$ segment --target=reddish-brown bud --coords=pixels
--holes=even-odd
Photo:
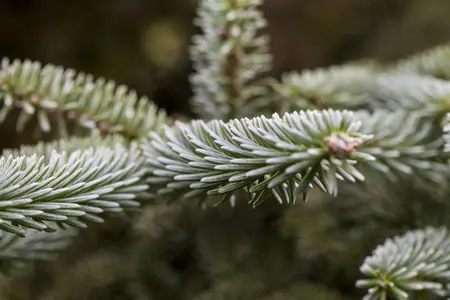
[[[332,135],[328,140],[326,144],[327,152],[331,155],[336,157],[340,159],[342,159],[346,158],[359,147],[363,144],[363,140],[360,138],[353,138],[349,141],[347,141],[335,135]]]

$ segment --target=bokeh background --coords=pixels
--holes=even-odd
[[[355,291],[354,282],[358,277],[358,266],[375,245],[391,234],[416,225],[410,216],[421,211],[422,200],[431,196],[425,191],[415,193],[405,185],[392,195],[380,188],[359,198],[391,201],[400,194],[417,200],[417,212],[406,211],[400,203],[392,209],[399,214],[388,225],[361,200],[351,207],[339,204],[338,200],[318,199],[315,204],[286,209],[268,202],[256,211],[242,204],[236,208],[222,207],[207,211],[184,205],[149,207],[133,218],[113,218],[103,225],[96,225],[83,232],[69,248],[53,263],[37,264],[27,272],[3,277],[6,299],[86,300],[105,299],[263,299],[270,300],[293,299],[360,299],[361,291]],[[192,35],[200,31],[192,25],[197,0],[65,0],[0,0],[0,56],[52,63],[113,79],[147,95],[174,116],[190,116],[188,99],[192,96],[187,76],[192,72],[188,49]],[[263,10],[270,25],[265,32],[271,36],[271,51],[274,56],[273,76],[278,77],[284,72],[326,66],[356,59],[371,58],[390,61],[450,40],[450,0],[265,0]],[[0,149],[34,142],[31,132],[15,133],[13,119],[9,119],[0,129]],[[350,190],[339,197],[353,197]],[[426,204],[431,218],[433,208]]]

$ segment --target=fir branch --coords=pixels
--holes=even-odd
[[[121,135],[114,134],[103,137],[101,137],[94,135],[87,137],[79,137],[75,136],[65,139],[59,139],[49,142],[39,142],[33,145],[21,145],[18,149],[14,148],[10,149],[4,149],[1,156],[5,157],[12,155],[18,157],[23,155],[30,156],[35,155],[39,157],[43,156],[45,162],[48,162],[52,155],[55,151],[59,153],[64,152],[68,154],[81,150],[90,148],[97,149],[108,147],[112,147],[115,145],[122,145],[126,148],[127,142]]]
[[[357,281],[356,285],[361,288],[366,288],[369,290],[363,300],[376,299],[396,299],[400,300],[409,299],[410,293],[417,291],[426,290],[431,291],[441,296],[445,296],[450,277],[450,238],[448,232],[445,228],[425,228],[427,229],[410,231],[403,235],[388,239],[384,244],[377,247],[371,256],[366,258],[360,269],[362,273],[371,278]]]
[[[383,107],[394,110],[403,109],[410,111],[414,111],[428,117],[442,117],[448,112],[450,112],[450,82],[445,80],[438,79],[428,76],[413,74],[386,74],[378,76],[373,91],[374,99],[373,103],[375,107]]]
[[[196,73],[192,75],[190,79],[194,92],[194,96],[191,102],[194,112],[203,119],[218,119],[227,120],[232,118],[254,114],[254,111],[266,105],[263,96],[266,90],[264,84],[258,80],[259,76],[271,68],[271,56],[268,52],[268,36],[259,35],[259,31],[268,25],[258,8],[262,0],[202,0],[199,5],[196,24],[202,28],[203,34],[195,36],[192,40],[194,44],[191,48],[191,55]]]
[[[443,172],[448,172],[448,166],[445,162],[446,155],[443,150],[443,141],[441,138],[433,139],[432,134],[433,127],[431,121],[423,120],[420,112],[410,112],[402,111],[388,112],[387,110],[379,109],[372,113],[364,111],[357,112],[358,119],[362,121],[362,125],[361,132],[365,134],[372,134],[373,138],[367,141],[360,147],[359,152],[376,157],[376,160],[368,162],[371,167],[393,178],[397,175],[403,174],[410,175],[415,171],[419,174],[425,175],[430,178],[437,177]]]
[[[52,260],[59,251],[69,245],[78,232],[74,227],[64,229],[60,228],[53,232],[48,232],[31,229],[26,230],[26,237],[21,237],[13,233],[5,232],[0,232],[0,260],[4,260],[8,262],[27,262],[37,260]],[[55,226],[57,228],[56,223]]]
[[[17,131],[22,131],[31,118],[36,115],[41,130],[47,132],[51,130],[50,120],[55,118],[61,121],[63,116],[78,123],[82,126],[101,133],[120,133],[130,138],[136,138],[147,134],[151,130],[156,130],[167,121],[165,112],[157,109],[155,105],[145,97],[139,98],[136,92],[114,82],[103,78],[96,79],[91,75],[49,64],[42,67],[41,63],[28,60],[23,61],[15,60],[11,62],[7,58],[3,58],[0,72],[0,100],[4,106],[0,109],[0,123],[4,121],[14,107],[21,109],[16,125]]]
[[[444,79],[450,79],[450,47],[449,43],[444,45],[440,45],[424,51],[413,55],[401,60],[395,64],[391,69],[395,72],[406,73],[410,73],[433,76],[434,77]]]
[[[198,120],[185,124],[178,123],[173,127],[166,127],[161,134],[151,133],[149,141],[143,143],[143,149],[150,175],[149,180],[152,190],[162,194],[177,192],[187,197],[213,195],[229,199],[236,190],[244,188],[251,193],[250,203],[257,206],[270,192],[282,203],[295,203],[297,193],[307,197],[307,188],[312,184],[332,195],[337,195],[337,179],[344,179],[352,181],[364,180],[364,176],[354,168],[354,164],[359,161],[366,162],[372,167],[392,177],[401,174],[411,174],[414,170],[423,171],[445,171],[447,166],[442,163],[442,140],[429,141],[430,123],[422,123],[418,115],[412,113],[379,111],[371,115],[365,112],[359,112],[355,115],[349,111],[303,111],[285,114],[282,118],[275,114],[270,118],[263,117],[236,119],[226,122],[216,120],[208,123]]]
[[[354,109],[361,108],[367,105],[368,96],[377,74],[376,69],[371,65],[348,64],[350,65],[334,66],[327,68],[320,68],[312,70],[307,70],[300,72],[292,72],[284,74],[280,82],[275,82],[272,86],[277,97],[278,105],[281,105],[283,111],[289,111],[307,109],[322,109],[326,108],[343,109]]]
[[[364,179],[363,175],[355,169],[354,164],[358,161],[371,161],[373,156],[358,152],[357,148],[369,138],[358,131],[360,125],[351,111],[304,111],[287,114],[280,118],[276,113],[272,118],[262,117],[237,119],[226,122],[216,120],[206,123],[200,120],[193,121],[189,124],[178,123],[173,127],[166,127],[161,134],[151,133],[149,141],[143,143],[143,149],[150,175],[148,181],[153,190],[161,194],[178,192],[187,198],[196,196],[203,197],[207,195],[223,196],[223,199],[230,199],[236,190],[246,188],[251,194],[250,204],[256,205],[262,202],[267,195],[271,193],[282,203],[295,203],[297,194],[301,193],[306,198],[308,188],[312,183],[331,195],[337,194],[337,178],[355,181]]]
[[[102,213],[113,213],[122,212],[125,208],[135,207],[140,204],[135,200],[139,195],[146,191],[147,187],[142,181],[143,169],[143,159],[136,143],[132,143],[128,146],[118,144],[113,147],[95,146],[82,150],[58,153],[54,150],[50,155],[42,156],[34,155],[28,156],[17,153],[4,156],[0,159],[0,229],[9,232],[20,235],[26,235],[25,227],[40,230],[49,230],[53,229],[48,221],[54,221],[58,223],[76,227],[86,227],[85,221],[102,222]]]

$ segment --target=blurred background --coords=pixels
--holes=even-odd
[[[361,291],[355,291],[354,282],[358,277],[358,266],[374,246],[395,231],[417,225],[399,203],[396,218],[389,225],[365,204],[348,207],[334,199],[318,199],[315,203],[287,209],[276,205],[271,201],[256,210],[243,205],[233,209],[224,206],[207,212],[184,205],[147,208],[133,218],[114,218],[107,223],[89,228],[53,263],[37,264],[26,273],[4,276],[4,290],[10,299],[72,299],[76,300],[115,299],[264,299],[268,300],[289,299],[360,299]],[[188,101],[191,95],[188,76],[192,71],[188,50],[191,36],[200,31],[192,25],[197,0],[74,0],[0,0],[0,56],[4,57],[35,60],[64,66],[115,80],[151,97],[157,104],[173,115],[190,115]],[[263,10],[270,25],[265,32],[271,36],[271,51],[274,56],[273,76],[278,77],[284,72],[326,66],[355,59],[376,58],[385,61],[393,60],[450,40],[450,0],[265,0]],[[14,133],[14,119],[0,126],[0,149],[33,142],[30,133]],[[384,199],[414,195],[420,213],[421,199],[430,198],[429,194],[399,188],[394,196],[383,190],[365,194],[359,198]],[[361,206],[368,212],[362,217]]]

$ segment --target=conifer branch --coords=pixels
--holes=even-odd
[[[375,99],[374,106],[383,107],[394,110],[403,109],[410,111],[414,111],[425,116],[440,118],[450,111],[450,82],[428,76],[413,74],[386,74],[378,76],[374,85],[373,92]]]
[[[253,114],[255,110],[266,105],[263,98],[266,91],[265,87],[258,77],[265,72],[270,70],[271,56],[268,52],[268,37],[259,35],[259,31],[268,25],[258,8],[262,0],[201,0],[198,9],[198,18],[195,23],[202,28],[203,34],[195,36],[193,40],[194,44],[191,49],[191,55],[196,73],[192,75],[190,79],[194,92],[194,96],[191,102],[194,111],[200,118],[208,120],[215,119],[228,120],[232,118]]]
[[[114,134],[103,137],[101,137],[94,134],[88,137],[81,137],[73,136],[69,138],[58,139],[50,142],[39,142],[33,145],[21,145],[18,149],[14,148],[10,149],[4,149],[1,155],[5,157],[12,155],[16,157],[24,155],[29,156],[35,155],[39,156],[43,156],[45,161],[48,162],[53,152],[59,153],[63,152],[70,154],[77,151],[89,149],[89,148],[98,149],[112,147],[115,145],[121,145],[125,147],[129,143],[123,136]]]
[[[50,119],[57,119],[62,121],[63,117],[74,121],[83,127],[102,133],[120,133],[130,138],[136,138],[147,134],[151,130],[156,130],[167,121],[165,112],[157,109],[155,105],[145,97],[138,97],[136,92],[122,85],[116,85],[114,81],[101,78],[96,79],[91,75],[49,64],[42,66],[41,63],[28,60],[23,61],[15,60],[11,62],[7,58],[3,58],[0,72],[0,102],[2,106],[0,110],[0,123],[4,122],[14,107],[21,110],[16,125],[18,131],[22,131],[32,117],[36,116],[41,130],[47,132],[51,130]]]
[[[371,167],[386,174],[391,177],[402,174],[411,175],[415,170],[417,175],[424,174],[428,176],[436,175],[440,172],[448,172],[448,166],[445,161],[447,156],[444,151],[443,146],[444,142],[442,138],[432,139],[433,126],[431,121],[422,120],[420,112],[409,112],[400,110],[392,112],[378,108],[373,114],[365,111],[360,111],[356,114],[358,118],[362,123],[361,133],[370,134],[373,136],[370,140],[366,141],[359,151],[377,158],[376,160],[368,162]]]
[[[142,182],[143,168],[143,159],[137,143],[131,143],[128,147],[120,144],[108,147],[99,144],[82,150],[45,153],[50,148],[42,147],[44,155],[35,154],[28,156],[11,150],[9,155],[0,157],[0,230],[24,236],[27,228],[39,230],[54,230],[48,221],[53,221],[59,224],[83,228],[87,226],[84,221],[103,222],[102,213],[121,213],[124,209],[138,206],[137,197],[147,190],[147,185]],[[33,152],[39,152],[39,147]]]
[[[78,231],[73,227],[63,229],[54,224],[54,228],[58,228],[53,232],[48,232],[31,229],[26,229],[26,237],[21,237],[13,233],[5,232],[0,232],[0,260],[5,260],[13,263],[18,262],[40,260],[52,260],[59,251],[69,245],[69,244],[76,235]]]
[[[148,181],[152,188],[160,194],[177,193],[187,197],[213,195],[229,199],[236,190],[245,188],[251,195],[250,203],[257,205],[271,192],[282,203],[295,203],[297,194],[302,194],[306,199],[308,186],[315,185],[323,191],[332,195],[337,195],[337,179],[344,179],[352,181],[364,180],[364,176],[353,166],[359,161],[368,163],[376,169],[391,175],[410,173],[414,170],[435,170],[444,166],[440,163],[442,140],[427,142],[430,126],[420,124],[420,118],[414,115],[400,112],[392,113],[381,111],[373,115],[363,112],[355,114],[349,111],[316,111],[311,110],[285,114],[282,118],[275,113],[272,118],[263,117],[236,119],[226,122],[216,120],[206,123],[197,119],[189,124],[178,123],[173,127],[166,127],[161,134],[151,133],[149,141],[143,142],[143,149],[150,175]]]
[[[348,65],[334,66],[327,68],[320,68],[312,70],[307,70],[300,72],[292,72],[284,74],[280,82],[275,82],[272,86],[277,97],[278,105],[282,105],[282,111],[290,111],[308,109],[324,109],[328,108],[341,109],[357,109],[367,106],[367,100],[377,73],[373,66],[369,66],[353,64]]]
[[[371,155],[361,153],[356,150],[369,138],[358,131],[360,124],[349,111],[304,111],[287,114],[280,118],[276,113],[272,118],[262,117],[237,119],[226,122],[215,120],[208,123],[198,120],[185,124],[178,123],[172,128],[166,127],[161,134],[152,133],[149,141],[143,143],[143,150],[150,173],[149,182],[153,190],[161,194],[177,192],[186,197],[213,195],[229,199],[236,190],[246,188],[252,195],[251,204],[258,205],[270,192],[282,203],[295,203],[297,194],[302,194],[306,198],[306,190],[313,183],[324,191],[333,195],[337,193],[337,178],[343,178],[353,181],[364,179],[363,175],[355,169],[354,164],[358,161],[368,161],[374,159]]]
[[[423,230],[410,231],[403,235],[386,240],[384,244],[377,247],[371,256],[366,258],[360,270],[364,274],[371,278],[360,280],[356,283],[357,287],[368,289],[367,293],[363,300],[376,299],[393,299],[402,300],[409,299],[410,294],[416,291],[427,290],[441,296],[446,296],[448,288],[447,286],[450,282],[450,237],[446,228],[427,228]]]
[[[426,50],[420,53],[415,54],[399,61],[392,68],[392,72],[407,73],[418,74],[432,76],[437,78],[446,79],[450,79],[450,44],[443,44]]]

